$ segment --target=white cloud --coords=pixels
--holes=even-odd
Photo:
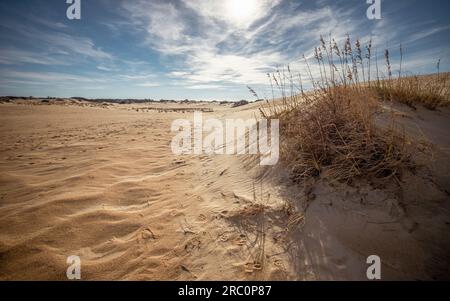
[[[134,75],[135,74],[131,75],[121,75],[122,78],[126,80],[142,80],[154,78],[156,76],[153,74],[138,74]]]
[[[40,38],[46,42],[52,47],[56,47],[60,49],[69,53],[73,53],[79,55],[95,59],[113,59],[112,55],[95,46],[94,42],[91,39],[83,37],[78,37],[62,33],[58,33],[56,34],[42,34]]]
[[[55,30],[41,30],[33,27],[29,27],[17,22],[6,22],[1,25],[15,34],[19,35],[23,41],[33,43],[33,55],[30,55],[31,51],[20,49],[23,53],[28,52],[27,57],[39,58],[37,60],[47,61],[52,57],[58,56],[58,60],[64,59],[68,64],[80,59],[107,60],[115,59],[113,55],[96,46],[93,40],[89,38],[61,32],[66,26],[61,23],[54,23],[47,21],[38,21],[38,23],[43,23]]]
[[[354,28],[352,24],[341,17],[349,15],[351,11],[336,11],[328,7],[312,10],[294,11],[275,9],[280,2],[265,0],[257,1],[249,0],[246,5],[234,0],[216,1],[201,1],[187,0],[176,4],[168,2],[128,1],[122,3],[129,18],[139,28],[147,34],[146,43],[165,56],[174,57],[179,66],[167,74],[168,77],[195,87],[211,84],[268,85],[266,73],[274,71],[277,66],[288,63],[294,57],[299,55],[319,39],[320,34],[328,34],[331,27],[334,34],[342,36],[348,31]],[[307,45],[297,45],[299,40],[309,41]],[[290,37],[291,32],[295,31],[295,37]],[[240,12],[239,8],[248,11]]]
[[[178,40],[183,36],[184,24],[180,21],[181,17],[178,11],[174,6],[174,5],[168,2],[162,2],[144,1],[126,1],[124,7],[130,14],[130,17],[136,25],[136,22],[144,28],[151,36],[151,38],[157,38],[164,41]]]
[[[52,57],[49,53],[39,53],[17,49],[18,48],[2,48],[0,51],[0,63],[8,65],[19,64],[26,64],[24,63],[43,65],[67,65],[68,62],[60,58],[56,58]]]
[[[55,82],[78,83],[105,82],[106,80],[97,76],[87,75],[84,76],[66,73],[54,72],[32,72],[22,71],[6,70],[2,70],[2,77],[8,79],[14,79],[27,80],[37,82],[50,84]]]
[[[205,90],[212,89],[216,90],[217,89],[224,89],[224,87],[220,85],[206,84],[199,84],[201,85],[197,85],[187,86],[188,89],[201,90]]]
[[[442,31],[444,31],[450,29],[450,25],[446,25],[448,26],[441,26],[430,28],[417,32],[412,35],[408,37],[407,41],[404,43],[412,43],[416,41],[421,40],[438,33]]]
[[[157,87],[161,85],[159,83],[151,82],[145,82],[147,83],[143,83],[135,84],[135,86],[142,87]]]
[[[103,71],[110,72],[115,71],[115,69],[104,66],[97,66],[97,69]]]
[[[236,28],[247,28],[255,22],[268,14],[272,8],[279,4],[281,0],[270,1],[272,0],[224,0],[220,1],[210,0],[200,1],[192,0],[188,0],[184,3],[189,7],[193,9],[204,18],[209,19],[214,19],[228,24],[228,26]]]

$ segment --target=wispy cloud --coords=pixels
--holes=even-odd
[[[441,13],[441,5],[423,4],[422,10],[402,1],[391,1],[383,6],[383,20],[369,21],[365,15],[367,7],[365,1],[322,0],[318,1],[258,0],[133,0],[92,0],[92,7],[97,7],[98,11],[90,10],[80,22],[68,22],[63,15],[53,14],[32,16],[20,9],[9,9],[15,5],[3,6],[0,36],[0,82],[3,87],[14,84],[23,88],[37,86],[50,92],[55,85],[72,89],[75,85],[85,90],[102,92],[111,96],[125,94],[164,98],[168,95],[177,95],[184,100],[185,94],[218,99],[218,95],[240,98],[249,97],[246,85],[263,89],[269,84],[266,73],[288,64],[293,71],[305,75],[306,67],[302,60],[303,53],[309,60],[320,36],[332,37],[341,42],[347,33],[365,42],[372,38],[379,51],[380,61],[384,47],[397,48],[401,42],[407,49],[406,54],[405,69],[433,70],[422,66],[442,58],[441,65],[442,69],[449,69],[448,41],[444,39],[450,29],[447,16]],[[425,6],[433,11],[433,18],[424,18],[422,13]],[[44,11],[52,12],[52,1],[46,1]],[[319,72],[311,59],[312,73]],[[34,13],[41,10],[29,8]],[[149,90],[157,95],[144,93]]]
[[[161,85],[159,83],[151,82],[144,82],[146,83],[141,83],[135,84],[135,86],[142,87],[157,87]]]
[[[88,58],[98,60],[110,60],[114,58],[112,54],[106,52],[96,45],[92,39],[74,34],[63,32],[67,26],[61,23],[39,20],[38,23],[44,23],[51,28],[38,28],[27,26],[16,21],[2,23],[1,26],[10,32],[16,34],[22,38],[24,42],[31,44],[35,50],[34,57],[39,57],[45,60],[53,56],[65,56],[68,62],[78,58]],[[31,53],[31,50],[23,50],[21,51]],[[14,54],[11,50],[8,54]]]
[[[282,3],[278,1],[250,1],[248,12],[240,12],[239,9],[246,9],[242,1],[198,1],[170,2],[126,1],[121,4],[129,16],[135,22],[135,26],[145,32],[147,44],[165,56],[173,56],[181,64],[169,73],[169,77],[200,87],[206,84],[216,83],[251,84],[267,84],[266,72],[274,71],[277,65],[285,63],[294,56],[300,55],[302,50],[298,45],[299,41],[317,39],[320,34],[329,32],[330,28],[341,35],[352,25],[338,20],[343,13],[327,8],[311,9],[300,12],[289,12],[290,7],[274,9]],[[298,32],[296,37],[291,36],[293,29],[304,27],[304,31]]]
[[[91,39],[83,37],[78,37],[62,33],[58,33],[56,34],[41,34],[40,37],[41,41],[42,41],[53,47],[56,47],[60,50],[80,55],[86,57],[96,59],[113,59],[112,55],[104,51],[100,48],[95,46],[95,43]]]
[[[42,52],[35,52],[17,49],[18,48],[0,48],[0,64],[12,65],[17,64],[27,64],[50,65],[68,65],[68,62],[63,59],[54,58],[50,53]]]
[[[425,29],[415,33],[410,36],[409,37],[406,41],[406,43],[411,43],[427,38],[440,32],[445,31],[450,29],[450,25],[445,25],[447,26],[437,26],[430,28]]]
[[[187,86],[188,89],[200,90],[217,89],[224,89],[224,87],[220,85],[206,84],[199,84],[201,85],[197,85]]]
[[[100,78],[91,74],[85,76],[66,73],[56,72],[31,72],[23,71],[5,70],[0,71],[5,74],[4,78],[14,79],[25,80],[41,83],[57,83],[61,82],[80,83],[103,82],[107,81],[103,78]]]

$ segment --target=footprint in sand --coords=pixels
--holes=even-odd
[[[156,238],[155,234],[153,232],[150,228],[148,228],[144,229],[141,233],[141,237],[144,241],[155,240]]]
[[[238,238],[235,241],[235,242],[238,246],[242,246],[246,244],[247,240],[245,235],[244,234],[240,234]]]
[[[200,214],[197,219],[198,219],[198,221],[202,222],[206,222],[207,220],[207,219],[206,215],[202,214]]]
[[[283,270],[285,269],[283,261],[279,259],[276,259],[273,261],[273,265]]]
[[[191,253],[192,251],[200,249],[201,244],[201,240],[199,238],[195,237],[194,238],[190,240],[185,244],[184,248],[187,253]]]
[[[173,211],[170,211],[169,215],[172,217],[176,217],[182,215],[182,213],[176,210],[171,210]]]
[[[253,273],[257,271],[261,271],[262,269],[262,264],[256,261],[252,262],[249,262],[244,265],[245,272],[251,274],[249,273]]]
[[[219,236],[219,240],[222,242],[227,242],[229,239],[229,235],[226,233],[223,234]]]

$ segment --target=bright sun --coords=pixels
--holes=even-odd
[[[245,23],[253,18],[257,12],[258,6],[257,0],[226,0],[226,14],[228,18],[232,21],[238,23]]]

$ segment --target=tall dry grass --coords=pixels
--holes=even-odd
[[[272,89],[273,101],[266,100],[266,105],[259,110],[264,118],[276,118],[280,120],[280,151],[282,159],[291,171],[292,179],[297,182],[323,176],[332,181],[350,182],[358,177],[397,178],[401,176],[403,170],[415,166],[411,160],[411,143],[396,122],[396,117],[392,110],[388,122],[381,127],[376,124],[375,117],[380,111],[382,101],[398,101],[410,104],[420,103],[432,109],[448,103],[447,89],[445,85],[448,75],[439,75],[435,78],[431,77],[424,83],[417,77],[402,77],[402,56],[400,60],[400,70],[397,78],[393,78],[389,51],[385,50],[385,60],[387,77],[382,77],[377,58],[373,56],[371,40],[364,47],[358,39],[353,43],[348,35],[341,46],[332,37],[327,41],[321,36],[320,44],[314,51],[315,64],[317,72],[313,73],[309,61],[303,56],[307,72],[306,76],[312,88],[309,92],[304,89],[303,79],[301,75],[294,76],[289,67],[268,75]],[[258,98],[254,90],[249,90]],[[277,90],[280,97],[275,97]]]
[[[389,100],[398,101],[414,108],[418,105],[422,105],[431,110],[450,105],[450,91],[449,87],[450,79],[449,73],[442,74],[422,76],[417,75],[388,80],[381,80],[376,84],[374,88],[378,95],[383,100]]]

